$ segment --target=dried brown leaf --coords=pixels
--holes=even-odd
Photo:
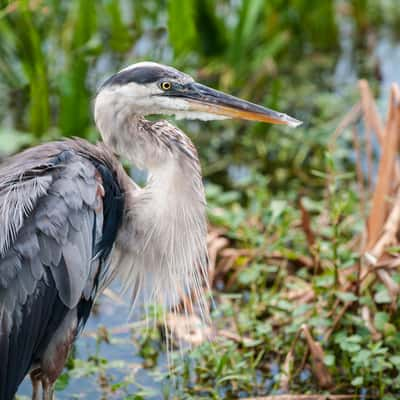
[[[367,129],[375,132],[381,145],[384,141],[384,135],[385,137],[384,127],[380,116],[377,110],[376,103],[375,101],[369,85],[366,80],[359,80],[359,86],[361,98],[361,104],[363,112],[365,124]]]
[[[391,194],[393,187],[393,180],[399,140],[398,139],[399,118],[398,105],[400,95],[399,95],[397,86],[393,85],[391,93],[390,107],[388,119],[385,132],[382,154],[379,164],[377,182],[373,195],[371,212],[367,221],[368,233],[368,239],[366,249],[369,250],[374,246],[380,235],[388,214],[390,204],[388,200]]]
[[[209,279],[209,283],[210,287],[212,287],[214,282],[215,277],[216,265],[217,256],[221,250],[229,245],[229,240],[224,237],[216,237],[208,244],[209,266],[208,264]]]
[[[298,204],[299,202],[299,206],[301,214],[301,225],[306,237],[307,241],[309,247],[312,248],[315,243],[315,235],[311,227],[311,219],[308,210],[304,207],[303,203],[302,198],[300,198]]]
[[[372,266],[378,265],[384,256],[385,249],[389,246],[397,243],[397,239],[396,236],[400,226],[400,189],[398,189],[393,208],[390,213],[384,226],[383,231],[377,242],[370,251],[368,251],[364,254],[367,265]],[[393,301],[395,301],[400,292],[400,286],[393,279],[387,270],[380,268],[373,270],[385,285],[389,292]],[[371,268],[363,269],[361,276],[362,285],[361,290],[365,290],[369,283],[369,281],[365,279],[367,275],[371,270]]]
[[[324,363],[324,353],[322,347],[319,343],[314,340],[309,330],[307,325],[304,324],[302,327],[302,331],[306,339],[310,352],[312,363],[312,369],[315,376],[317,378],[318,384],[321,388],[326,389],[332,387],[333,383],[332,377]]]
[[[201,318],[193,314],[189,315],[185,315],[172,313],[169,313],[166,318],[166,325],[169,331],[172,335],[173,339],[180,343],[184,342],[193,345],[198,345],[210,339],[212,335],[212,328],[208,325],[204,323]]]

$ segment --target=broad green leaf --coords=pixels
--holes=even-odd
[[[174,49],[177,56],[190,52],[195,48],[197,39],[195,24],[195,0],[187,0],[183,1],[179,0],[169,0],[168,11],[168,31],[171,44]]]

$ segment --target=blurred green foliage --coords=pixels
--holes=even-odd
[[[340,46],[338,19],[351,15],[363,34],[377,21],[383,21],[389,9],[392,21],[400,15],[385,2],[362,0],[343,1],[293,0],[168,0],[135,1],[131,0],[73,0],[69,1],[47,0],[0,0],[0,88],[8,104],[0,103],[0,117],[7,119],[2,128],[34,133],[35,142],[61,136],[82,136],[94,141],[97,137],[91,115],[91,100],[99,83],[107,76],[125,65],[145,59],[168,63],[189,72],[202,81],[232,93],[292,114],[306,121],[305,129],[283,136],[279,130],[264,125],[237,123],[205,125],[192,124],[184,129],[193,133],[193,138],[200,151],[207,176],[226,185],[232,185],[225,166],[234,164],[252,166],[272,177],[272,183],[278,186],[293,179],[305,183],[301,173],[322,165],[319,161],[326,136],[310,128],[320,112],[321,97],[333,89],[332,77]],[[331,120],[349,106],[334,100],[328,116]]]

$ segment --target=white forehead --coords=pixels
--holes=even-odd
[[[132,64],[120,70],[118,73],[129,71],[133,71],[134,69],[143,68],[155,68],[164,70],[167,75],[168,71],[171,75],[176,75],[178,80],[179,80],[183,83],[195,82],[191,76],[180,71],[173,67],[166,65],[154,62],[148,61],[144,61]]]
[[[137,68],[144,67],[156,67],[164,69],[173,69],[172,67],[166,66],[165,65],[154,62],[146,61],[142,61],[144,62],[140,62],[132,64],[120,70],[119,72],[122,72],[130,70]]]

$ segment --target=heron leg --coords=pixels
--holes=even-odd
[[[39,395],[41,378],[40,377],[40,369],[39,369],[31,372],[30,375],[32,386],[32,400],[40,400],[40,399]]]
[[[42,387],[43,391],[42,400],[53,400],[54,388],[54,382],[50,382],[50,380],[45,377],[45,378],[42,379]]]

